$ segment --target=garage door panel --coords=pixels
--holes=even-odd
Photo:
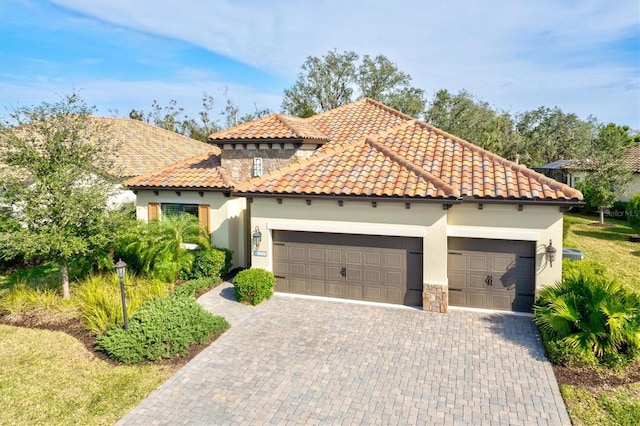
[[[487,271],[488,265],[488,260],[486,256],[482,255],[468,255],[468,269],[472,271]]]
[[[535,289],[535,244],[531,242],[464,238],[453,238],[448,239],[449,245],[449,256],[448,275],[450,289],[459,291],[450,291],[450,304],[454,305],[531,312]]]
[[[290,231],[273,231],[274,245],[274,271],[278,271],[277,290],[306,294],[330,296],[383,302],[420,304],[422,300],[422,238],[313,233]]]

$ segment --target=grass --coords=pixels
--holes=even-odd
[[[613,219],[606,219],[607,228],[589,225],[599,220],[595,217],[588,217],[575,214],[564,214],[564,246],[582,250],[586,259],[594,260],[605,265],[609,276],[618,280],[635,291],[640,292],[640,274],[638,266],[640,262],[640,243],[632,243],[627,240],[628,236],[634,233],[626,222]]]
[[[640,383],[634,383],[609,390],[605,393],[592,392],[587,388],[579,386],[562,385],[560,388],[569,412],[573,425],[600,425],[604,426],[613,425],[638,425],[640,417]]]
[[[640,273],[637,268],[640,263],[640,244],[627,241],[629,235],[634,234],[630,227],[623,221],[612,219],[606,219],[606,228],[590,225],[599,219],[573,214],[564,214],[564,246],[583,250],[586,259],[594,260],[606,266],[608,276],[614,278],[635,291],[640,292]],[[640,418],[640,382],[628,385],[597,390],[582,386],[561,385],[560,389],[573,424],[578,425],[637,425]]]
[[[113,424],[129,410],[173,374],[169,367],[152,365],[130,366],[116,366],[95,358],[80,342],[64,333],[0,325],[0,408],[0,424],[22,425],[43,424],[69,424],[108,425]]]

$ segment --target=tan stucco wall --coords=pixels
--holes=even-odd
[[[444,211],[441,204],[412,203],[410,209],[406,209],[404,203],[394,202],[378,202],[374,209],[369,201],[345,201],[341,208],[336,201],[312,199],[310,206],[302,199],[283,199],[281,205],[273,198],[256,198],[251,205],[251,230],[258,226],[262,234],[261,251],[266,252],[266,257],[251,255],[252,266],[273,271],[272,244],[272,231],[279,229],[300,231],[409,236],[423,238],[424,264],[423,284],[428,285],[447,285],[447,236],[458,237],[525,240],[536,242],[536,290],[561,279],[562,215],[557,206],[523,206],[523,211],[518,211],[518,205],[484,205],[480,211],[477,204],[455,205]],[[552,266],[546,261],[545,250],[550,238],[558,251],[556,261]]]
[[[454,205],[448,212],[448,236],[459,237],[524,240],[536,242],[536,291],[561,279],[562,236],[563,216],[558,206],[543,206],[523,205],[522,211],[518,211],[518,205],[484,204],[482,210],[475,204],[468,204]],[[551,266],[547,260],[544,252],[551,239],[557,251],[556,261]]]
[[[203,192],[203,197],[196,191],[180,191],[180,197],[173,191],[159,191],[157,196],[150,190],[138,190],[136,201],[136,213],[138,219],[146,222],[148,218],[148,203],[155,203],[209,204],[210,208],[210,219],[209,227],[211,231],[211,241],[214,246],[229,248],[234,252],[233,261],[234,266],[247,267],[246,250],[245,212],[246,198],[225,197],[221,192]]]
[[[377,202],[377,207],[372,207],[372,202],[360,201],[344,201],[343,206],[339,206],[337,201],[312,199],[311,205],[307,205],[304,199],[283,199],[280,205],[274,198],[256,198],[251,205],[252,229],[258,226],[262,234],[262,241],[259,251],[266,251],[266,257],[252,255],[252,266],[273,271],[272,230],[292,230],[314,232],[323,232],[418,237],[423,239],[424,263],[423,283],[429,284],[447,285],[447,255],[443,245],[446,240],[446,213],[440,204],[412,203],[408,210],[403,202]]]

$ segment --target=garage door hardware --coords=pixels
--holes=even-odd
[[[340,275],[343,277],[346,277],[347,275],[346,268],[344,267],[342,267],[340,271]]]
[[[488,286],[492,286],[493,285],[492,283],[493,277],[489,275],[490,276],[487,276],[485,280],[485,284]]]

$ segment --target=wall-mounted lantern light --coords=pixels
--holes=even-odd
[[[254,231],[252,234],[252,241],[254,249],[254,251],[258,251],[261,241],[261,237],[262,235],[260,231],[258,226],[256,226]]]
[[[557,250],[556,248],[552,246],[552,241],[550,238],[549,244],[546,248],[546,254],[547,258],[552,268],[552,265],[556,258],[556,254]]]

